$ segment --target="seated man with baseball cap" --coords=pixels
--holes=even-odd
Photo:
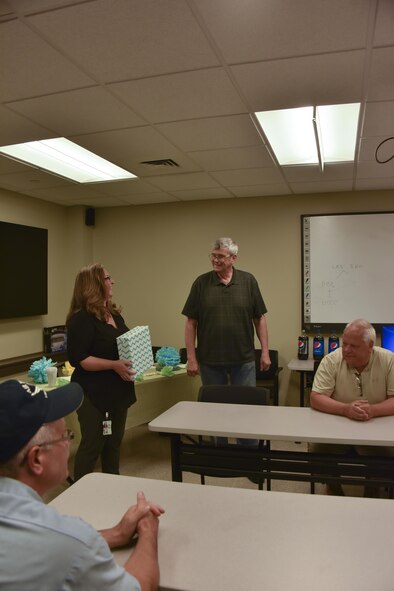
[[[159,580],[157,550],[158,518],[164,511],[159,505],[148,502],[142,492],[138,493],[136,505],[130,507],[117,525],[99,533],[81,519],[61,515],[53,508],[44,503],[41,496],[68,477],[69,442],[74,435],[66,428],[64,417],[77,409],[83,401],[83,392],[79,384],[73,383],[47,392],[12,379],[0,384],[0,588],[6,591],[55,591],[66,590],[144,591],[157,589]],[[125,545],[130,542],[135,533],[139,536],[134,550],[123,568],[116,564],[109,549]]]

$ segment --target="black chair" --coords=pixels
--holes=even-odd
[[[314,361],[314,367],[313,371],[309,372],[306,373],[305,385],[307,390],[312,390],[313,383],[315,375],[320,364],[321,360],[321,359]]]
[[[198,395],[198,402],[204,402],[257,405],[266,405],[269,394],[269,390],[260,387],[224,385],[211,385],[209,386],[201,386]],[[232,466],[228,464],[220,467],[220,471],[214,466],[211,468],[193,468],[192,472],[200,474],[201,480],[201,484],[205,484],[205,476],[227,477],[246,476],[241,470],[238,474]],[[264,446],[265,442],[260,440],[257,448],[248,446],[229,444],[225,444],[219,447],[225,447],[230,446],[239,449],[241,454],[243,451],[260,449]],[[215,437],[210,437],[207,444],[201,435],[199,438],[199,444],[216,445]],[[258,488],[262,490],[264,481],[263,477],[259,478],[249,478],[258,484]],[[255,460],[255,464],[258,465],[258,460]]]
[[[161,349],[163,347],[159,346],[152,346],[152,351],[154,362],[156,362],[156,355],[157,351]]]
[[[314,377],[317,371],[322,360],[323,359],[318,359],[320,360],[315,360],[314,362],[313,377]]]
[[[269,389],[273,400],[274,405],[278,406],[279,402],[279,374],[283,368],[279,366],[278,355],[278,351],[270,349],[269,354],[271,361],[270,369],[266,371],[261,371],[260,367],[261,349],[255,349],[256,377],[256,385]]]
[[[183,364],[186,364],[187,362],[187,349],[185,348],[180,348],[179,351],[180,358],[180,362]]]

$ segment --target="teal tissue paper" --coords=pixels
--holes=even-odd
[[[46,359],[44,355],[40,360],[37,360],[33,362],[29,369],[28,374],[29,377],[33,378],[34,383],[39,384],[47,384],[48,382],[46,371],[47,367],[55,366],[57,364],[51,360],[53,359]]]
[[[174,368],[178,366],[180,362],[180,356],[178,351],[173,347],[162,347],[157,351],[156,356],[156,361],[160,367],[170,366],[170,367]]]

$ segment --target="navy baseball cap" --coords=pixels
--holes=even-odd
[[[33,436],[43,425],[60,419],[75,411],[81,404],[83,400],[83,390],[79,384],[73,383],[48,391],[43,391],[39,387],[14,380],[8,380],[0,384],[0,462],[4,462],[13,457]]]

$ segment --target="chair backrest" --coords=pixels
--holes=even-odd
[[[183,364],[186,364],[187,362],[187,349],[185,348],[180,348],[179,351],[180,358],[180,362]]]
[[[208,386],[201,386],[198,395],[198,401],[203,402],[228,403],[235,404],[266,405],[269,398],[269,389],[250,386],[222,385],[210,385]]]
[[[159,346],[152,346],[152,352],[154,360],[155,363],[156,361],[156,355],[157,351],[161,349],[163,347]]]
[[[271,365],[268,371],[261,371],[260,368],[261,349],[255,349],[256,376],[256,379],[259,380],[271,379],[275,377],[278,372],[278,351],[276,350],[269,349],[269,354],[271,362]]]
[[[314,363],[313,375],[314,377],[318,369],[322,359],[318,359],[320,360],[315,360]]]

